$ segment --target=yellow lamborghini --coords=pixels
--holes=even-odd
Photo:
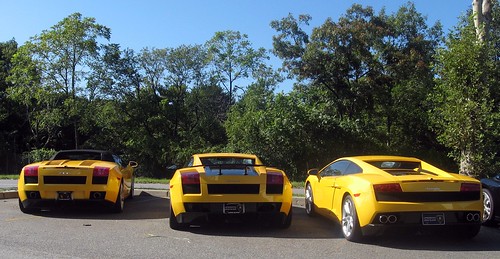
[[[171,229],[182,229],[188,227],[191,223],[204,222],[219,218],[240,220],[255,219],[264,221],[278,227],[285,228],[290,226],[292,218],[292,187],[285,173],[281,170],[263,165],[257,156],[249,154],[227,153],[210,153],[206,154],[194,154],[186,167],[176,170],[170,181],[170,216],[169,221]]]
[[[113,212],[122,212],[125,198],[133,198],[134,180],[133,170],[138,164],[132,160],[127,164],[122,164],[122,160],[118,156],[106,151],[92,150],[67,150],[58,152],[49,160],[30,164],[23,167],[18,182],[19,207],[23,213],[31,213],[39,211],[43,208],[63,203],[92,202],[102,203],[110,205]]]
[[[317,213],[339,221],[345,238],[351,241],[359,241],[365,235],[381,234],[385,231],[400,230],[413,230],[422,232],[435,231],[448,231],[462,237],[471,238],[477,235],[480,229],[483,210],[480,181],[466,176],[446,172],[416,158],[392,156],[359,156],[340,158],[330,163],[320,170],[316,169],[309,170],[305,185],[305,205],[306,213],[311,216]]]

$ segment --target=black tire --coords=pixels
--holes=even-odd
[[[293,214],[293,207],[291,207],[289,212],[288,215],[287,214],[279,227],[282,229],[286,229],[290,227],[291,225]]]
[[[123,212],[124,205],[123,188],[123,183],[120,184],[120,185],[118,194],[115,202],[111,209],[112,212],[115,213],[119,213]]]
[[[129,197],[128,195],[127,199],[132,200],[134,198],[135,184],[135,177],[133,176],[132,178],[131,185],[129,193]]]
[[[19,197],[18,199],[19,207],[22,212],[26,214],[32,214],[40,211],[40,209],[39,208],[35,208],[25,207],[21,201]]]
[[[360,227],[355,205],[350,195],[347,195],[344,199],[342,203],[342,217],[341,222],[342,232],[345,238],[346,239],[353,242],[357,242],[361,241],[362,237],[361,229]]]
[[[494,203],[493,196],[489,190],[484,188],[483,187],[483,192],[484,200],[483,198],[484,210],[482,222],[484,226],[492,226],[496,225],[494,213]]]
[[[305,191],[305,206],[306,214],[309,216],[313,216],[316,214],[315,211],[314,199],[312,189],[310,184],[308,183],[307,183]]]
[[[170,228],[174,230],[183,230],[183,229],[187,228],[188,225],[184,223],[179,223],[176,218],[173,211],[172,206],[170,206],[170,210],[169,223]]]

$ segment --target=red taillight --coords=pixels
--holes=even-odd
[[[185,173],[181,173],[181,180],[183,185],[186,184],[200,184],[200,176],[198,172],[187,172]]]
[[[480,190],[480,184],[472,183],[462,183],[461,186],[460,191],[463,192],[479,192]]]
[[[391,183],[389,184],[377,184],[373,185],[374,191],[377,192],[402,192],[402,190],[400,184],[396,183]]]
[[[277,172],[267,172],[267,176],[266,183],[269,184],[283,184],[284,179],[282,174]]]
[[[37,177],[38,175],[38,170],[39,166],[28,166],[24,168],[24,176],[33,177]]]
[[[107,167],[103,167],[95,166],[93,170],[93,176],[96,177],[105,177],[109,176],[109,171],[111,170]]]

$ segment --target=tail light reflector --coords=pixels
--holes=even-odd
[[[462,183],[461,186],[460,191],[463,192],[479,192],[480,190],[480,184],[472,183]]]
[[[197,194],[201,193],[200,178],[200,176],[198,172],[184,172],[186,173],[181,173],[181,180],[183,192],[185,194]]]
[[[33,177],[38,177],[38,170],[39,166],[28,166],[24,168],[24,176]]]
[[[282,173],[278,172],[267,172],[266,175],[266,193],[269,194],[282,194],[283,192],[284,177]]]
[[[103,167],[96,166],[93,170],[93,176],[96,177],[108,177],[109,175],[110,169],[107,167]]]
[[[402,190],[400,184],[396,183],[392,183],[388,184],[377,184],[373,185],[374,190],[376,193],[379,192],[383,193],[394,192],[402,192]]]

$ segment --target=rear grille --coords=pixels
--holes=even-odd
[[[107,184],[108,178],[108,176],[101,177],[95,176],[92,179],[92,184]]]
[[[209,184],[208,186],[207,184],[209,194],[259,194],[260,185],[258,184]]]
[[[441,202],[464,201],[472,201],[480,199],[480,192],[393,192],[389,193],[375,193],[377,201],[384,201],[407,202]]]
[[[85,184],[86,182],[86,176],[44,176],[44,184]]]

